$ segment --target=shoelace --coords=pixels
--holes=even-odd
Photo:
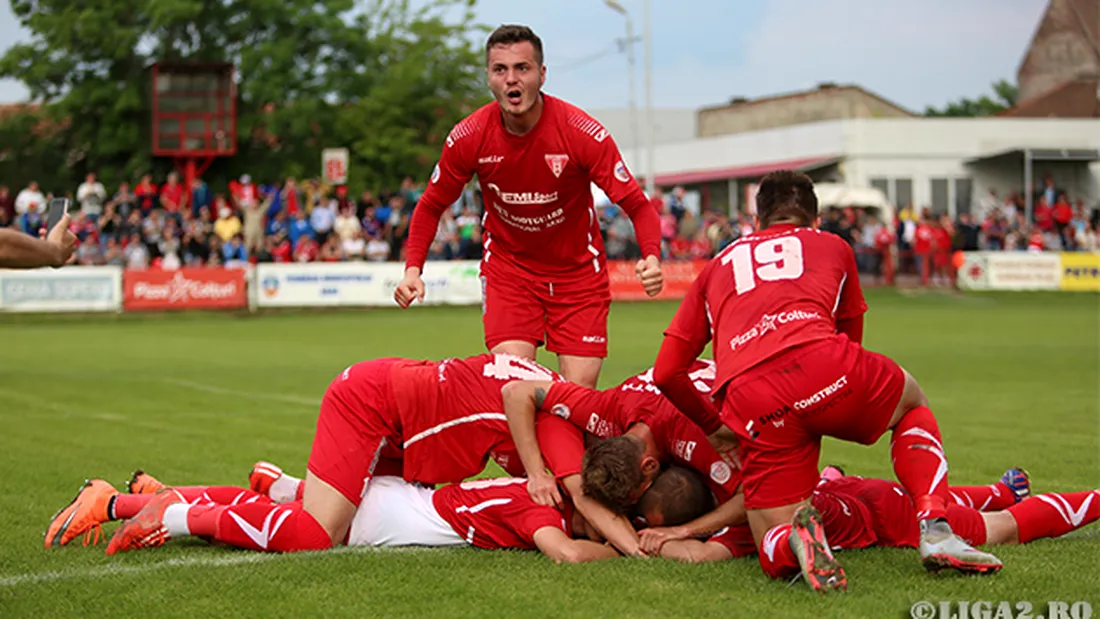
[[[105,537],[100,523],[96,523],[93,527],[83,534],[83,546],[86,547],[90,545],[95,546],[99,544]]]

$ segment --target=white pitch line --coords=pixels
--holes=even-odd
[[[226,388],[188,380],[167,378],[160,378],[158,382],[220,395],[231,395],[250,399],[276,401],[313,407],[319,407],[321,398],[307,398],[298,396],[278,394],[269,394]]]
[[[340,554],[378,552],[432,551],[437,549],[424,547],[377,548],[363,547],[342,547],[324,551],[292,553],[287,554],[242,552],[220,557],[185,557],[170,559],[162,562],[136,565],[123,565],[115,564],[86,568],[29,573],[0,577],[0,588],[10,588],[31,584],[69,580],[85,580],[109,577],[138,575],[166,569],[196,567],[211,568],[263,563],[276,560],[299,560]]]

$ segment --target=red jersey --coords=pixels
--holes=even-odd
[[[483,549],[536,549],[534,534],[544,527],[557,528],[571,535],[570,526],[562,512],[552,507],[537,505],[527,492],[527,480],[518,478],[493,478],[443,486],[432,494],[433,504],[440,517],[470,544]]]
[[[590,184],[595,183],[632,218],[643,255],[660,255],[659,214],[645,196],[625,164],[610,134],[584,111],[560,99],[543,94],[544,108],[535,128],[521,137],[506,131],[497,102],[487,104],[456,125],[450,133],[431,178],[414,211],[407,242],[407,266],[423,268],[430,243],[435,237],[441,213],[455,202],[476,173],[484,202],[484,262],[500,257],[540,276],[553,276],[583,271],[604,271],[604,249]]]
[[[177,212],[182,205],[184,194],[184,189],[182,184],[178,183],[175,184],[167,183],[161,188],[160,194],[161,200],[161,207],[170,212]]]
[[[950,232],[946,229],[942,227],[933,228],[933,240],[935,248],[938,253],[949,253],[952,247],[952,240]]]
[[[735,494],[741,482],[739,471],[729,466],[713,448],[700,428],[680,412],[662,395],[641,391],[631,391],[629,397],[624,397],[620,388],[600,391],[583,387],[570,383],[552,385],[543,404],[553,414],[600,438],[623,435],[635,423],[645,423],[649,428],[659,451],[665,459],[695,470],[701,474],[721,501],[727,500]]]
[[[915,254],[927,254],[931,252],[934,235],[932,227],[924,223],[919,223],[915,232],[915,238],[913,246]]]
[[[409,481],[433,484],[462,481],[481,473],[492,453],[515,452],[503,406],[501,390],[506,383],[517,380],[563,381],[558,374],[531,361],[508,355],[483,354],[474,357],[439,361],[405,361],[397,363],[390,374],[400,419],[404,453],[404,478]]]
[[[696,279],[665,334],[681,339],[701,351],[712,339],[717,370],[714,385],[715,393],[721,391],[728,382],[760,364],[793,348],[836,335],[838,321],[859,317],[868,309],[861,291],[853,250],[844,240],[834,234],[779,224],[735,241],[711,261]]]

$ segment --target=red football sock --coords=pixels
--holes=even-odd
[[[790,577],[800,572],[800,566],[797,558],[790,546],[789,539],[792,529],[791,524],[783,524],[770,529],[763,537],[759,554],[759,560],[764,572],[770,577],[776,579]]]
[[[260,551],[283,552],[322,550],[333,547],[330,536],[311,514],[305,511],[299,503],[281,504],[265,504],[249,503],[227,507],[218,514],[214,539],[241,548]]]
[[[1019,543],[1027,543],[1037,539],[1058,537],[1087,525],[1100,518],[1100,490],[1069,493],[1050,493],[1032,497],[1012,506],[1007,509],[1017,521]]]
[[[156,494],[117,494],[113,498],[108,511],[108,516],[110,520],[122,520],[134,517]]]
[[[950,498],[948,491],[948,464],[943,448],[937,423],[930,409],[922,406],[909,410],[894,428],[891,443],[891,452],[895,473],[899,481],[914,500],[919,520],[946,517],[946,506]]]
[[[240,503],[255,503],[268,504],[273,503],[270,499],[251,490],[243,488],[228,486],[188,486],[188,487],[172,487],[189,505],[234,505]],[[109,509],[109,519],[114,520],[121,520],[134,517],[156,494],[117,494],[114,499]]]
[[[1016,503],[1015,496],[1010,488],[1001,481],[991,485],[983,486],[952,486],[948,488],[949,495],[956,504],[985,512],[1000,511],[1008,508]]]

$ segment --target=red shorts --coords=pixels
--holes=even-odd
[[[389,372],[396,359],[381,359],[356,364],[337,377],[329,386],[322,401],[317,427],[307,469],[314,475],[337,490],[358,507],[367,484],[380,460],[390,463],[401,453],[391,447],[401,445],[399,416],[393,397]]]
[[[550,279],[539,277],[499,258],[482,263],[481,272],[483,291],[483,318],[486,345],[489,350],[504,341],[515,340],[533,343],[536,347],[545,343],[548,351],[559,354],[603,358],[607,356],[607,321],[611,298],[607,271],[604,267],[598,272],[588,267],[576,275]]]
[[[866,350],[842,334],[790,350],[733,380],[726,389],[722,414],[723,422],[740,435],[746,508],[761,509],[790,505],[810,497],[819,479],[818,465],[821,437],[827,436],[868,445],[875,443],[885,431],[901,397],[905,382],[903,370],[889,358]]]

